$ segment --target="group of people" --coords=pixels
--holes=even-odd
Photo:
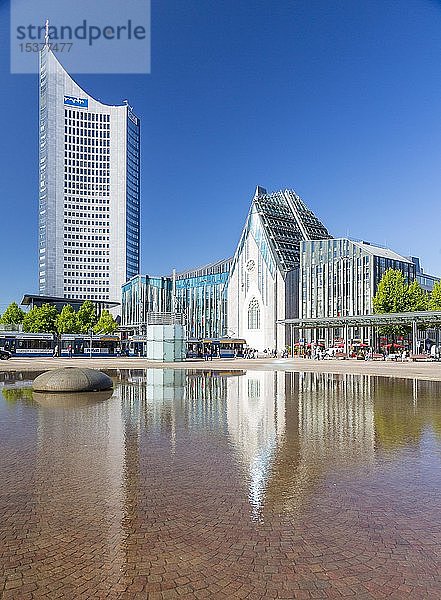
[[[60,355],[60,347],[58,343],[56,343],[53,350],[53,357],[59,357]],[[73,349],[71,344],[70,343],[67,347],[68,355],[69,358],[72,358],[73,354]]]
[[[216,357],[217,355],[217,350],[216,346],[207,344],[205,344],[204,347],[203,353],[204,359],[205,361],[212,360],[213,360],[213,356]]]

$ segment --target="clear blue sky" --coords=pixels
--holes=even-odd
[[[107,103],[119,103],[127,97],[142,120],[142,273],[165,274],[232,255],[257,183],[270,190],[293,187],[336,237],[347,235],[387,245],[398,252],[420,256],[426,271],[441,275],[440,199],[441,195],[441,3],[430,0],[342,0],[242,0],[152,0],[152,71],[150,75],[82,75],[74,77],[89,93]],[[37,292],[37,164],[38,100],[37,75],[9,75],[9,3],[0,0],[0,23],[1,161],[0,312],[12,300],[20,301],[24,292]]]

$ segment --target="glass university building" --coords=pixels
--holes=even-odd
[[[119,106],[112,106],[101,103],[81,89],[63,68],[46,45],[40,55],[39,169],[39,290],[41,295],[81,299],[120,301],[122,284],[139,271],[140,215],[140,121],[127,103]]]
[[[177,275],[175,284],[176,304],[177,311],[186,315],[187,335],[188,339],[217,338],[229,335],[226,318],[227,308],[227,285],[232,259],[230,258],[192,270]]]
[[[310,240],[301,242],[300,273],[299,287],[300,297],[300,318],[318,318],[367,315],[374,313],[372,299],[385,272],[389,269],[395,269],[401,271],[407,284],[415,279],[415,265],[410,258],[404,257],[389,249],[374,245],[364,241],[344,239]],[[331,329],[305,330],[302,336],[308,341],[324,338],[326,346],[333,343],[333,337],[343,336],[345,330]],[[372,343],[370,328],[349,328],[350,338]]]
[[[317,318],[373,314],[372,299],[386,270],[391,269],[401,270],[407,283],[415,280],[415,266],[411,260],[398,254],[391,250],[365,242],[346,239],[331,239],[306,241],[301,242],[300,298],[300,318]]]
[[[226,284],[232,259],[227,259],[173,276],[153,277],[146,275],[137,275],[124,284],[122,290],[122,324],[126,329],[136,332],[147,321],[149,313],[156,313],[177,312],[185,315],[187,334],[187,338],[217,338],[227,335],[226,310]]]

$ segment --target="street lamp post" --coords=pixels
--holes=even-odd
[[[89,353],[89,357],[92,358],[92,352],[93,334],[93,330],[91,327],[89,330],[90,342]]]

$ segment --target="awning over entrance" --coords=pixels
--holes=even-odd
[[[278,323],[289,325],[295,328],[302,329],[334,328],[349,327],[363,327],[372,326],[379,327],[389,325],[411,325],[415,323],[418,325],[422,324],[427,325],[441,325],[441,311],[420,311],[418,312],[377,314],[336,317],[296,319],[287,319],[278,321]]]

